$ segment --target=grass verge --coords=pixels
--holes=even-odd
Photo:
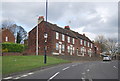
[[[2,74],[4,75],[13,73],[23,71],[30,70],[36,68],[47,66],[56,64],[65,63],[70,62],[66,60],[65,60],[52,57],[48,56],[47,57],[47,64],[45,64],[43,63],[44,57],[42,56],[3,56],[2,59]]]

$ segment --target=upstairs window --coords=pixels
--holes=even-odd
[[[88,41],[88,47],[90,47],[90,43]]]
[[[83,41],[82,43],[82,39],[80,39],[80,43],[82,46]]]
[[[91,42],[91,48],[93,48],[93,44]]]
[[[59,34],[60,33],[56,32],[56,39],[59,39]]]
[[[84,39],[84,46],[86,46],[86,41]]]
[[[73,41],[73,45],[75,43],[75,39],[73,37],[72,43]]]
[[[68,35],[68,43],[70,43],[70,37]]]
[[[65,36],[66,35],[62,34],[62,41],[65,41]]]

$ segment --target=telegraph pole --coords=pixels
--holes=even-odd
[[[37,18],[37,22],[36,33],[36,57],[38,54],[38,25],[39,23]]]

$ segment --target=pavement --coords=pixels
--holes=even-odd
[[[48,68],[36,71],[22,74],[6,77],[5,76],[3,81],[5,80],[5,81],[7,80],[8,81],[12,80],[13,81],[13,80],[24,81],[24,80],[31,81],[29,80],[34,81],[65,81],[63,80],[68,81],[68,80],[71,81],[119,81],[118,78],[119,78],[118,75],[118,61],[116,60],[112,61],[97,61],[77,62],[65,64],[58,65],[53,67]]]

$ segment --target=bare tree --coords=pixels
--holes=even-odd
[[[106,43],[105,44],[106,47],[109,54],[113,55],[112,56],[116,55],[116,54],[118,51],[118,43],[115,39],[109,38],[108,38]]]
[[[2,28],[10,29],[10,27],[14,24],[16,23],[12,20],[10,19],[6,19],[8,20],[3,20],[2,23]]]
[[[98,35],[97,37],[96,35],[95,42],[96,42],[100,44],[101,50],[102,52],[106,51],[106,49],[105,44],[107,40],[106,39],[104,36],[105,35]]]
[[[102,52],[104,52],[104,51],[110,54],[112,55],[110,56],[115,56],[117,54],[118,50],[118,43],[116,39],[114,38],[106,38],[102,35],[98,35],[95,39],[95,42],[99,42],[99,43],[101,47]]]
[[[16,43],[19,43],[24,40],[27,39],[27,33],[22,26],[17,26],[19,25],[15,24],[15,22],[11,20],[4,20],[2,23],[2,28],[5,28],[10,30],[14,35],[16,39]]]

